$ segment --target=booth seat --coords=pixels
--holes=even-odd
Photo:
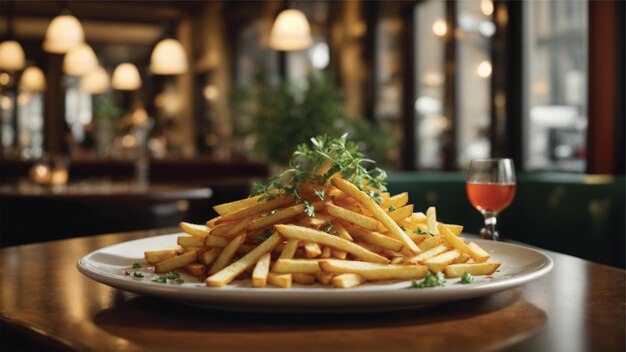
[[[503,240],[510,239],[609,265],[624,268],[625,228],[625,178],[622,174],[618,176],[553,173],[525,173],[517,175],[517,191],[513,204],[498,216],[498,229]],[[445,222],[465,225],[464,231],[477,234],[483,223],[482,216],[472,207],[467,198],[465,190],[465,172],[444,173],[403,172],[390,174],[388,179],[390,193],[408,192],[411,203],[415,204],[415,211],[425,211],[430,206],[436,206],[438,217]]]

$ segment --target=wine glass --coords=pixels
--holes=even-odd
[[[485,226],[480,232],[480,238],[498,241],[499,235],[495,228],[497,222],[496,218],[498,213],[510,205],[514,197],[516,188],[516,182],[514,166],[511,159],[477,159],[470,162],[466,185],[466,189],[469,200],[472,205],[483,214],[485,222]]]

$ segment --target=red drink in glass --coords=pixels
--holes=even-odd
[[[470,202],[475,208],[482,212],[492,212],[497,213],[509,206],[514,198],[516,188],[515,184],[482,183],[468,183],[466,185],[467,194]]]

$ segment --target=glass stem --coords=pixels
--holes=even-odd
[[[484,215],[485,226],[480,233],[480,237],[484,239],[494,240],[495,241],[499,240],[499,235],[496,230],[497,218],[496,219],[497,213],[495,212],[486,212],[482,215]]]

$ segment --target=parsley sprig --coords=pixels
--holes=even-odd
[[[413,232],[417,234],[426,235],[435,236],[434,234],[430,232],[424,231],[422,229],[418,228],[416,228]]]
[[[422,282],[414,281],[413,280],[411,288],[428,288],[440,286],[445,286],[445,282],[446,282],[444,274],[442,272],[438,272],[434,275],[429,271]]]
[[[259,200],[270,200],[279,196],[290,195],[294,197],[296,203],[305,203],[305,214],[311,217],[315,216],[314,208],[309,201],[302,199],[299,191],[303,185],[308,183],[320,185],[324,185],[334,174],[339,173],[346,179],[365,192],[378,203],[383,202],[380,193],[369,189],[365,189],[365,184],[382,191],[386,191],[386,172],[379,168],[368,169],[365,165],[371,166],[376,163],[372,160],[365,158],[363,153],[359,149],[356,143],[347,140],[347,133],[338,138],[332,138],[326,135],[311,138],[312,147],[304,143],[299,145],[293,155],[286,170],[280,174],[271,178],[266,182],[258,182],[253,185],[253,195],[264,194]],[[313,191],[321,200],[325,199],[324,191],[320,188]]]
[[[175,280],[177,283],[181,284],[185,282],[184,281],[177,272],[171,271],[170,271],[163,276],[159,276],[150,280],[153,282],[166,284],[168,280]]]

